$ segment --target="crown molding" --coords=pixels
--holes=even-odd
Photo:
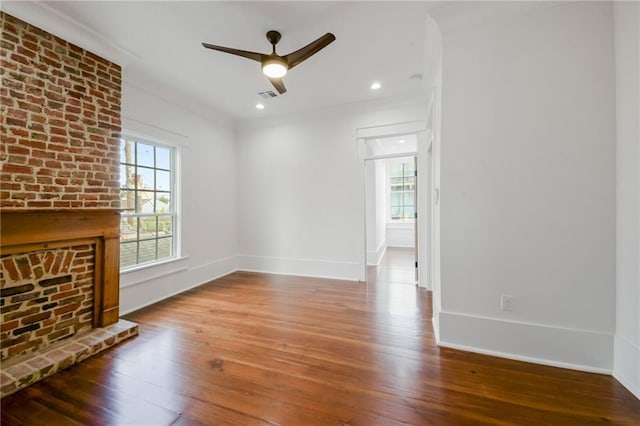
[[[568,3],[560,1],[497,1],[493,2],[477,1],[450,1],[436,2],[433,8],[429,9],[429,15],[436,21],[440,31],[444,34],[461,31],[503,20],[515,19],[519,16],[528,14],[541,9],[553,7]]]
[[[139,54],[109,40],[109,38],[86,25],[64,14],[42,1],[1,1],[0,10],[78,46],[123,67],[133,60],[142,58]]]
[[[429,100],[428,93],[421,92],[412,94],[354,102],[302,111],[285,115],[279,115],[270,117],[256,118],[237,120],[236,125],[236,129],[240,131],[245,131],[298,123],[310,120],[319,120],[334,119],[338,117],[356,116],[365,113],[369,113],[399,108],[410,107],[418,108],[426,111]]]

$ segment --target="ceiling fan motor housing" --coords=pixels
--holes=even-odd
[[[280,41],[281,37],[281,36],[280,32],[273,30],[271,30],[266,33],[267,40],[274,46],[274,53],[275,51],[275,45]]]

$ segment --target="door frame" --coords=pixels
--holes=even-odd
[[[366,161],[387,158],[410,157],[415,155],[420,169],[427,170],[422,166],[422,160],[425,156],[427,145],[427,124],[425,119],[417,121],[402,122],[385,125],[367,127],[357,129],[358,166],[361,178],[361,184],[359,195],[362,211],[363,224],[360,232],[361,250],[359,261],[361,272],[361,278],[365,283],[368,279],[367,272],[367,245],[366,196],[367,181],[366,176]],[[417,151],[399,154],[392,154],[380,156],[376,155],[367,155],[366,146],[366,140],[372,139],[399,136],[414,133],[417,137]],[[416,243],[416,252],[424,254],[419,258],[424,259],[425,249],[421,250],[417,247],[429,247],[429,245],[420,245],[422,241],[426,241],[426,231],[428,224],[424,223],[426,216],[419,201],[416,207],[418,215],[418,220],[416,224],[418,231],[418,239]],[[423,260],[418,262],[418,286],[428,288],[430,282],[426,267],[428,262]]]

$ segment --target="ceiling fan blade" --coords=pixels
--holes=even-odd
[[[294,67],[307,59],[328,45],[337,38],[331,33],[327,33],[316,40],[312,42],[298,50],[291,53],[283,57],[287,62],[290,69]]]
[[[268,78],[274,87],[279,93],[280,94],[284,94],[287,90],[284,85],[282,79],[278,78]]]
[[[213,45],[206,43],[202,43],[203,47],[214,50],[232,54],[250,59],[256,61],[261,62],[264,55],[260,53],[253,52],[231,48],[221,46]]]

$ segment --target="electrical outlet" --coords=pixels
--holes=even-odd
[[[501,310],[506,312],[510,312],[513,311],[514,303],[515,298],[512,296],[503,294],[502,296],[501,294]]]

